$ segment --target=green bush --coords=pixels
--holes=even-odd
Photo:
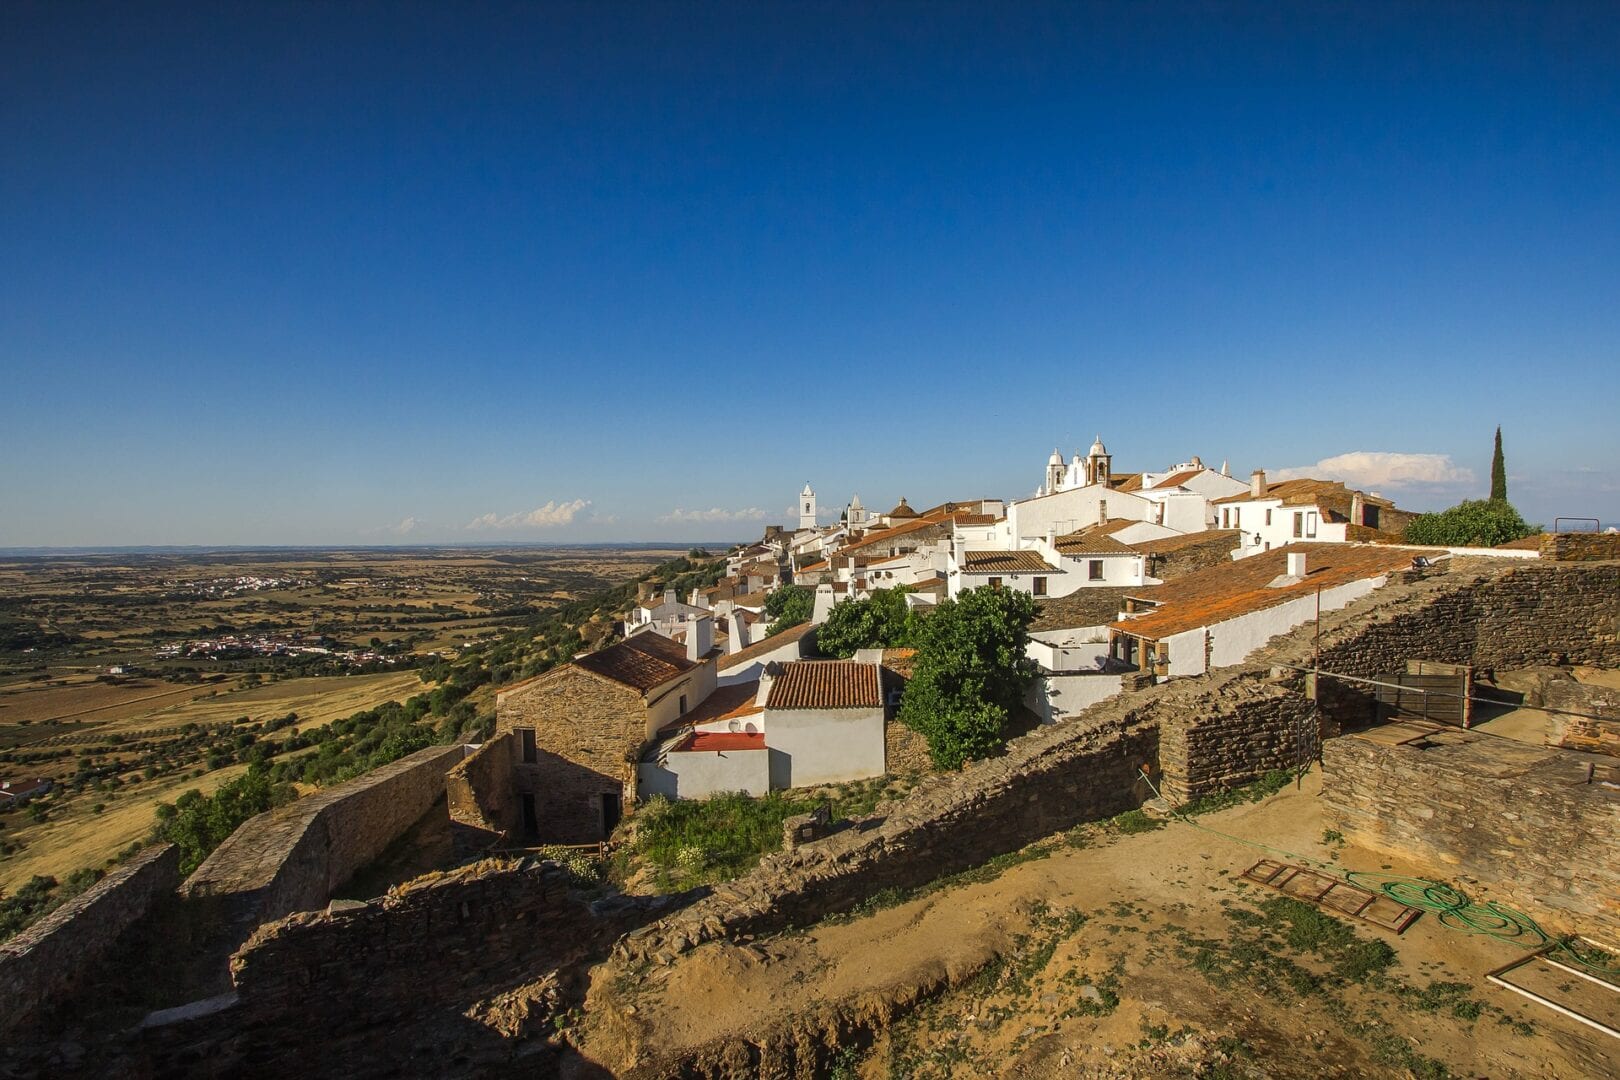
[[[1536,532],[1505,499],[1468,500],[1441,512],[1421,515],[1410,522],[1404,532],[1408,543],[1443,546],[1469,546],[1492,547],[1531,535]]]

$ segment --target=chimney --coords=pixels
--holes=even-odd
[[[672,589],[666,588],[663,593],[663,604],[667,605],[671,605],[675,604],[677,599],[676,592]]]
[[[1288,577],[1302,579],[1307,576],[1307,555],[1302,552],[1288,552],[1287,557],[1286,571]]]
[[[1350,517],[1350,522],[1355,525],[1364,525],[1364,513],[1365,515],[1363,496],[1360,490],[1352,491]]]
[[[713,622],[711,614],[703,614],[687,624],[686,637],[687,658],[693,662],[702,661],[713,649]]]
[[[1261,498],[1265,496],[1267,488],[1266,475],[1264,471],[1258,469],[1253,471],[1251,478],[1251,497],[1256,498]]]
[[[655,586],[653,582],[645,581],[638,583],[637,590],[637,598],[638,602],[647,600],[652,597]]]
[[[738,652],[750,645],[747,623],[743,619],[741,609],[734,608],[730,614],[730,622],[731,632],[728,642],[730,653]]]

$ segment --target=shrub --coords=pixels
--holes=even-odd
[[[1410,522],[1405,531],[1405,539],[1411,543],[1444,546],[1475,546],[1492,547],[1528,536],[1536,532],[1505,499],[1468,500],[1441,512],[1421,515]]]

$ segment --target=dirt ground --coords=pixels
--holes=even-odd
[[[1515,945],[1453,931],[1426,914],[1400,936],[1365,924],[1324,924],[1337,943],[1328,949],[1281,916],[1274,892],[1237,877],[1261,857],[1287,858],[1227,837],[1241,837],[1339,867],[1420,876],[1422,871],[1324,837],[1316,773],[1273,797],[1155,830],[1134,834],[1095,825],[1045,843],[1050,855],[1016,864],[993,880],[942,889],[883,910],[758,942],[704,946],[631,988],[598,982],[585,1011],[630,1017],[638,1056],[672,1057],[728,1036],[766,1032],[826,1005],[903,995],[904,987],[949,985],[955,987],[912,1011],[866,1048],[850,1048],[836,1066],[839,1075],[868,1077],[1220,1076],[1317,1077],[1620,1077],[1620,1044],[1483,980],[1484,973],[1525,952]],[[607,1064],[625,1051],[624,1024],[587,1025],[582,1034],[586,1055]],[[1394,949],[1393,962],[1379,968],[1377,940]]]

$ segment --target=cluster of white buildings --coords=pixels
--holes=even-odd
[[[1039,604],[1028,652],[1043,673],[1025,703],[1044,722],[1060,722],[1134,681],[1177,677],[1240,662],[1272,637],[1380,587],[1392,573],[1450,553],[1404,546],[1400,537],[1410,516],[1380,496],[1331,481],[1295,478],[1271,483],[1261,470],[1242,480],[1195,457],[1158,471],[1118,473],[1100,436],[1084,454],[1051,453],[1038,489],[1024,500],[974,499],[915,510],[903,498],[886,513],[871,511],[854,495],[833,524],[820,524],[816,492],[808,482],[799,495],[797,529],[769,528],[760,542],[732,553],[721,584],[683,597],[644,595],[626,621],[627,634],[660,633],[717,659],[717,701],[666,731],[653,758],[642,763],[644,787],[678,797],[853,779],[882,773],[882,733],[903,690],[903,678],[885,690],[881,657],[865,657],[860,693],[832,661],[807,661],[815,630],[838,603],[904,585],[908,605],[927,608],[969,589],[988,587],[1028,592]],[[771,637],[766,606],[772,592],[789,583],[815,590],[810,623]],[[819,698],[855,712],[818,713],[813,724],[798,716],[779,680],[785,670],[796,680],[831,679],[842,689]],[[1535,557],[1530,550],[1494,551],[1504,557]]]

